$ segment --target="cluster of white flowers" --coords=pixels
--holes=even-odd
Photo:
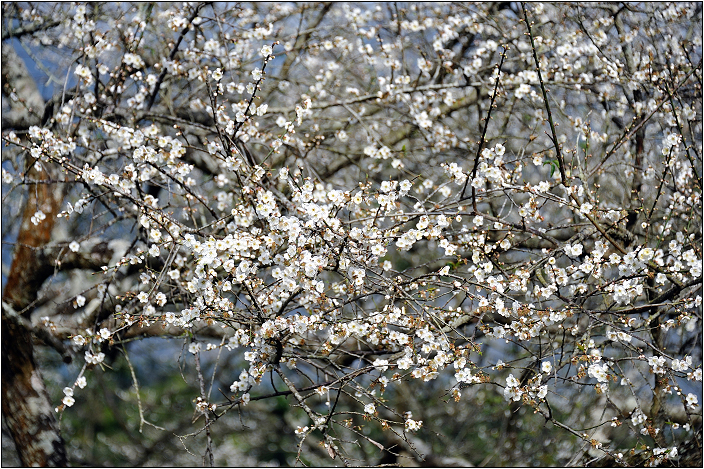
[[[646,32],[632,27],[618,37],[622,44],[638,44],[633,63],[624,65],[612,45],[614,18],[596,16],[585,31],[569,31],[564,23],[529,38],[521,28],[499,33],[483,20],[489,7],[448,5],[445,18],[423,17],[417,4],[394,23],[397,41],[380,34],[381,9],[341,5],[336,29],[323,22],[304,46],[282,21],[294,7],[276,4],[265,20],[246,8],[236,22],[197,40],[190,37],[208,20],[193,14],[194,5],[164,7],[162,31],[186,34],[177,55],[165,55],[156,63],[86,17],[84,6],[75,6],[71,36],[58,43],[88,57],[74,68],[76,86],[46,128],[31,126],[26,135],[6,134],[4,140],[37,160],[37,165],[60,165],[68,182],[77,188],[61,217],[91,230],[59,242],[74,254],[91,247],[96,234],[116,229],[140,233],[102,269],[110,281],[66,299],[88,317],[108,297],[116,306],[111,321],[71,337],[75,347],[90,347],[113,339],[118,328],[156,324],[200,334],[216,329],[223,334],[222,348],[195,338],[186,349],[195,356],[217,349],[241,356],[247,363],[231,381],[232,401],[246,405],[266,374],[309,365],[330,364],[341,351],[355,355],[382,390],[403,378],[430,381],[454,372],[456,400],[461,388],[491,381],[498,369],[511,368],[502,392],[507,401],[541,407],[550,390],[585,385],[584,376],[597,380],[596,392],[607,392],[610,378],[635,390],[649,370],[660,380],[703,378],[697,355],[660,351],[650,332],[689,337],[700,323],[701,298],[690,290],[702,276],[700,216],[701,192],[690,133],[681,122],[697,122],[697,103],[673,105],[661,84],[688,79],[681,54],[672,68],[657,66]],[[623,185],[613,174],[635,180],[629,130],[615,138],[610,124],[646,116],[664,130],[637,156],[646,184],[662,181],[657,192]],[[489,370],[478,366],[477,350],[512,340],[523,352]],[[495,104],[484,135],[479,134],[466,113],[475,108],[485,117],[487,86]],[[356,403],[368,419],[381,421],[372,389],[365,389]],[[137,38],[156,26],[137,16],[120,34]],[[517,45],[511,70],[495,67],[503,42]],[[4,185],[27,183],[9,160],[1,173]],[[538,69],[556,97],[550,116],[542,97]],[[50,210],[38,203],[29,221],[44,227]],[[647,84],[653,91],[642,101],[621,96]],[[514,374],[530,360],[536,373],[521,384]],[[315,383],[310,394],[327,398],[336,385]],[[560,135],[543,135],[545,122],[558,119]],[[406,431],[418,431],[423,423],[406,415],[402,422]],[[637,408],[631,420],[642,432],[648,416]],[[86,364],[100,365],[106,356],[85,350]],[[573,353],[545,355],[546,342]],[[286,51],[285,66],[270,67],[278,51]],[[457,51],[468,35],[477,38],[461,57]],[[640,315],[650,307],[660,309],[647,325]],[[537,5],[529,11],[539,20],[551,6]],[[609,104],[603,113],[581,114],[601,102]],[[698,406],[697,395],[684,397],[688,409]],[[63,405],[73,406],[73,391],[64,391]],[[467,339],[465,327],[474,327],[477,343]],[[304,438],[312,428],[298,425],[295,433]],[[357,350],[361,344],[374,350],[373,358]],[[646,211],[633,210],[634,200],[644,202]],[[96,30],[96,42],[88,45],[87,32]],[[357,385],[357,375],[350,375],[344,386]],[[376,78],[366,83],[353,69]],[[204,399],[196,404],[201,412],[211,407]],[[313,429],[323,425],[312,411]],[[161,116],[159,106],[176,109]],[[428,47],[415,43],[421,33]]]
[[[588,375],[593,378],[597,379],[598,383],[608,383],[608,371],[609,373],[608,365],[604,363],[598,363],[598,362],[590,365],[588,369]]]
[[[422,427],[423,421],[418,421],[414,420],[409,417],[405,420],[404,427],[406,431],[417,431]]]
[[[95,354],[89,351],[85,351],[85,359],[86,363],[90,364],[95,365],[99,364],[103,362],[105,358],[105,354],[103,352],[99,352]]]
[[[72,407],[75,402],[75,398],[73,397],[74,391],[71,387],[66,387],[63,389],[64,397],[61,402],[67,407]]]
[[[523,391],[519,388],[520,382],[512,375],[514,374],[509,374],[506,380],[506,386],[504,389],[504,396],[507,400],[520,401]]]

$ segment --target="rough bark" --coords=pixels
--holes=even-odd
[[[67,462],[64,445],[53,410],[40,373],[34,360],[31,334],[20,322],[12,320],[3,309],[2,318],[2,413],[16,446],[21,463],[26,466],[65,466]],[[45,279],[52,273],[52,268],[38,260],[34,248],[47,244],[61,201],[61,190],[48,185],[40,185],[31,189],[25,207],[22,225],[18,237],[11,269],[3,295],[3,301],[9,304],[17,311],[31,310],[39,288]],[[39,205],[48,217],[35,227],[30,220]]]
[[[31,333],[21,321],[15,320],[2,309],[2,413],[17,450],[22,466],[66,466],[67,460],[65,448],[46,388],[34,359]],[[28,316],[42,284],[53,271],[52,267],[38,258],[36,249],[50,242],[52,230],[64,196],[63,189],[59,186],[51,184],[30,184],[12,264],[1,300],[17,311]],[[3,92],[17,94],[10,113],[15,115],[13,120],[28,125],[36,124],[44,106],[42,99],[24,64],[9,44],[2,47],[3,77]],[[31,160],[26,174],[33,180],[50,179],[51,167]],[[42,210],[47,217],[36,226],[30,220],[37,210]]]
[[[58,425],[41,376],[34,360],[31,336],[25,327],[9,318],[3,309],[2,319],[2,412],[9,431],[15,443],[22,466],[67,466],[67,460],[64,443],[60,435]]]

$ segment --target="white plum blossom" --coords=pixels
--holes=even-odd
[[[579,243],[578,243],[571,245],[569,244],[565,245],[564,250],[567,255],[575,257],[581,255],[583,251],[583,245]]]
[[[66,387],[63,389],[64,395],[62,402],[66,407],[70,407],[74,405],[75,401],[73,394],[74,394],[73,389],[69,387]]]
[[[591,377],[596,378],[599,383],[605,383],[609,381],[607,376],[608,372],[608,366],[603,363],[595,363],[590,365],[588,369],[588,375]]]
[[[423,421],[417,421],[410,418],[406,419],[404,424],[406,432],[407,431],[415,431],[419,430],[422,426]]]
[[[686,397],[687,406],[691,409],[697,408],[698,404],[698,399],[696,395],[692,393],[688,393]]]
[[[105,357],[105,355],[102,351],[96,354],[91,353],[90,351],[86,351],[85,354],[85,359],[86,363],[96,365],[94,364],[99,364],[103,362]]]

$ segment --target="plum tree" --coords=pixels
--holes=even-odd
[[[242,417],[272,430],[247,464],[447,464],[521,463],[607,465],[701,464],[702,120],[702,16],[700,3],[642,4],[400,3],[363,4],[307,3],[187,3],[2,4],[3,230],[2,362],[3,420],[23,465],[98,464],[61,435],[76,435],[71,414],[91,421],[99,408],[109,408],[124,436],[100,436],[125,465],[161,461],[160,445],[170,437],[209,465],[228,464],[225,434],[248,428]],[[169,412],[175,386],[189,400]],[[47,346],[71,366],[59,365]],[[48,392],[41,373],[52,377]]]

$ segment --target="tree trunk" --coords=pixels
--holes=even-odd
[[[64,445],[52,407],[41,376],[34,360],[31,332],[21,322],[14,320],[11,314],[3,308],[2,315],[2,413],[16,446],[21,463],[26,466],[65,466],[67,462]],[[28,318],[40,286],[52,273],[51,267],[37,258],[35,249],[47,244],[63,198],[63,191],[54,184],[31,185],[7,283],[1,300]],[[47,217],[35,227],[30,219],[40,206]],[[33,169],[30,173],[37,178],[50,176],[46,172]]]
[[[2,318],[2,412],[9,431],[15,443],[22,466],[67,466],[67,459],[63,440],[59,433],[58,425],[41,376],[34,361],[32,344],[30,332],[20,324],[10,319],[3,309]]]
[[[50,400],[33,355],[32,333],[15,316],[2,307],[2,413],[17,450],[22,466],[67,466],[67,458],[64,444]],[[35,250],[50,242],[53,227],[64,197],[64,188],[55,184],[29,184],[28,196],[8,278],[1,301],[28,319],[42,283],[53,273],[52,266],[38,258]],[[12,110],[7,114],[20,116],[24,124],[39,125],[38,113],[43,109],[43,101],[23,62],[14,51],[11,45],[4,45],[2,49],[3,75],[3,91],[15,92],[21,100],[12,103]],[[31,180],[51,179],[51,165],[29,160],[27,177]],[[35,226],[30,219],[39,209],[47,216]]]

